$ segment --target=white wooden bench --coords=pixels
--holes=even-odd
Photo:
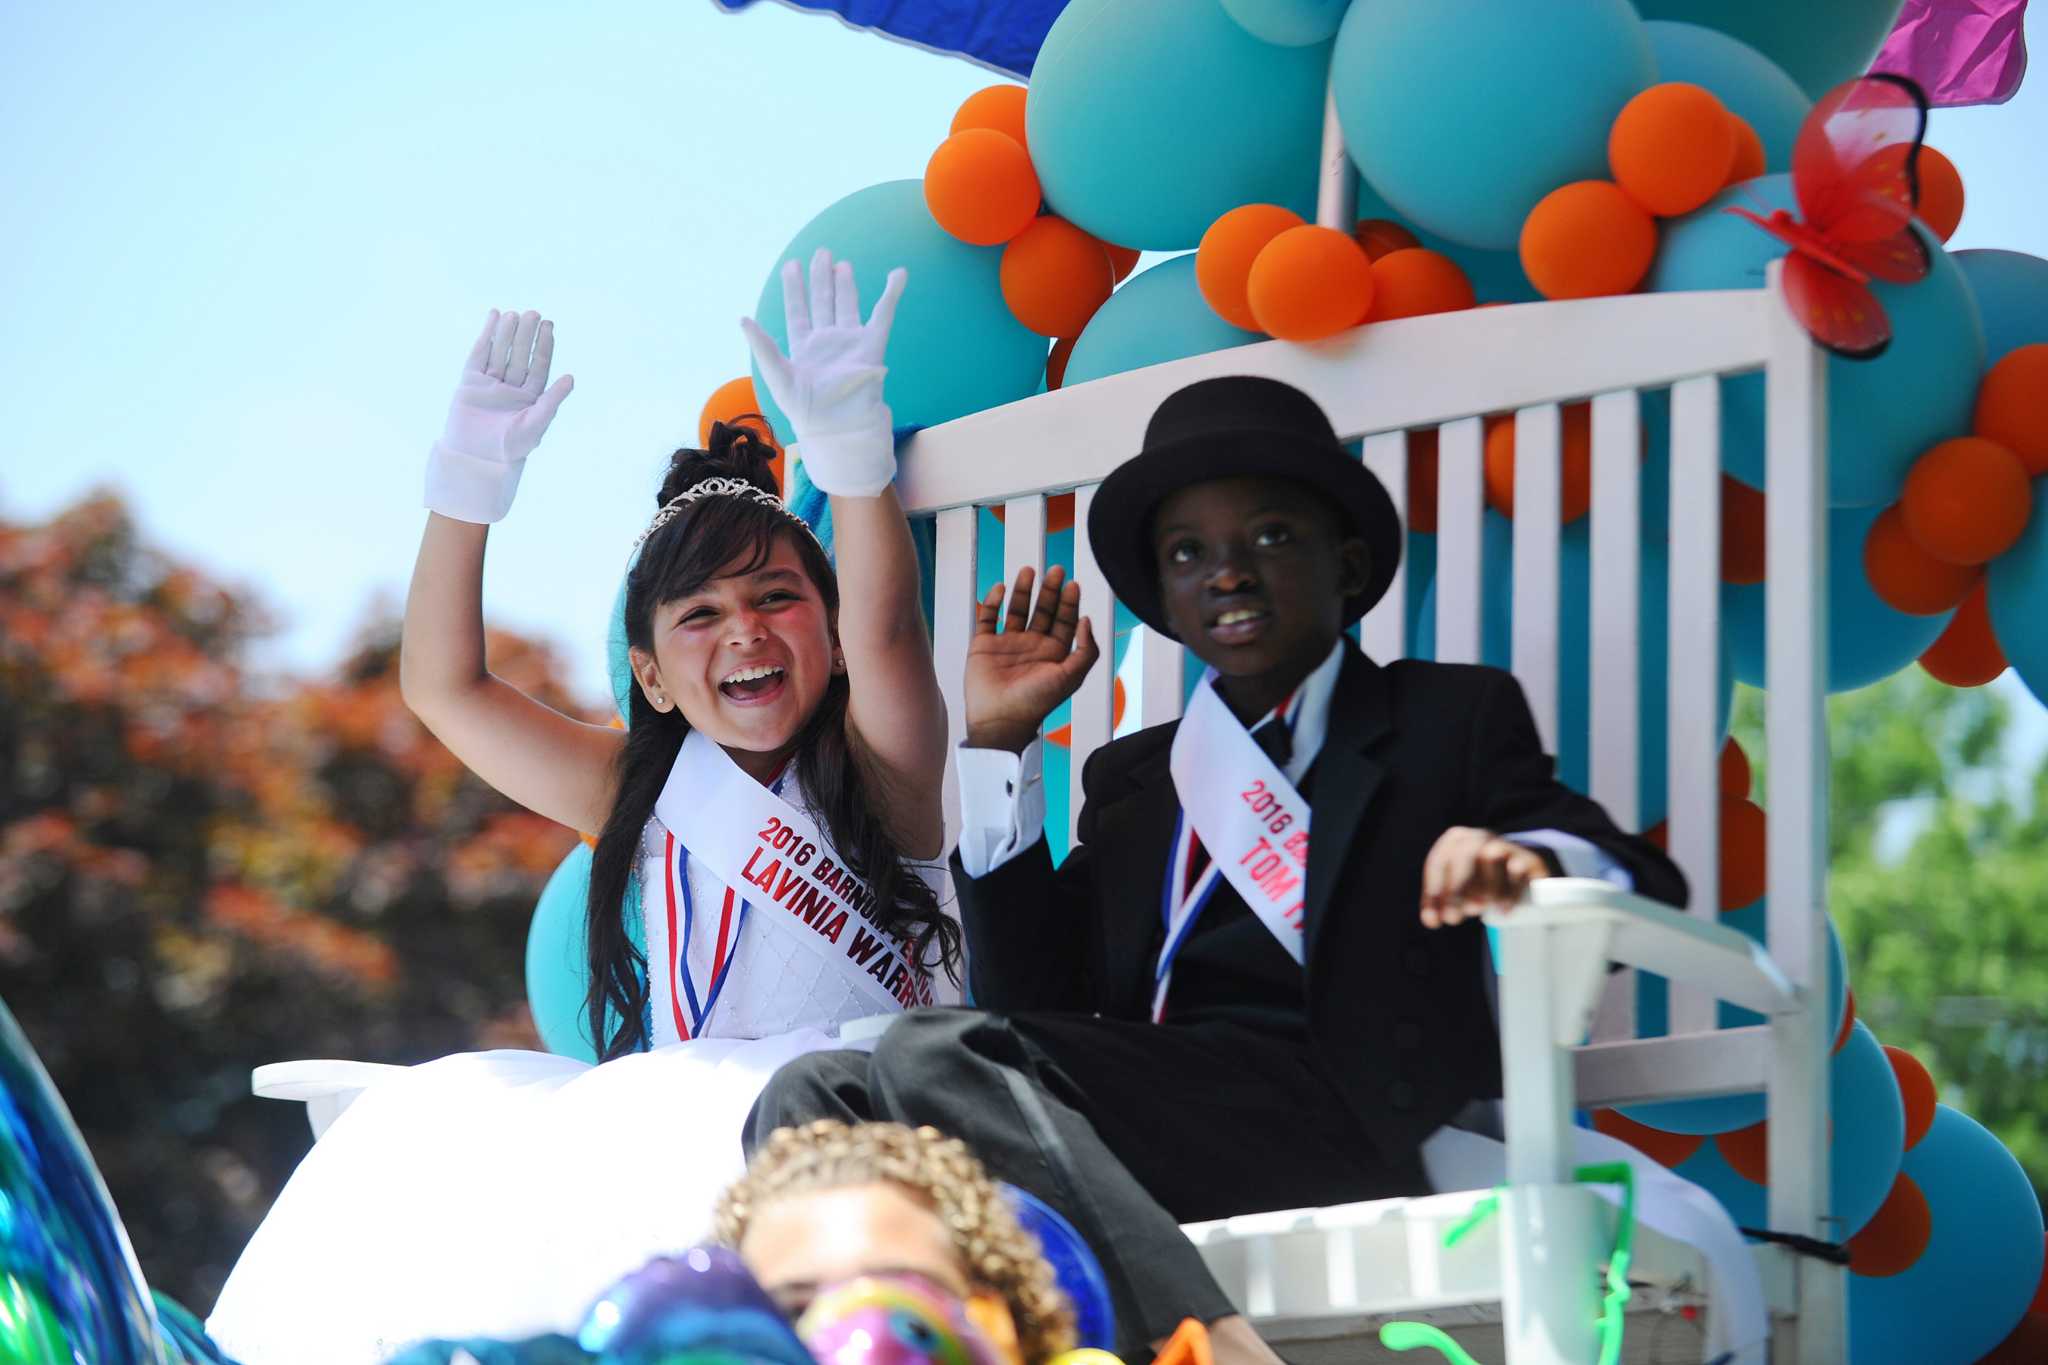
[[[1669,846],[1691,883],[1691,918],[1620,895],[1602,883],[1546,882],[1528,907],[1499,919],[1509,1192],[1496,1226],[1449,1253],[1435,1235],[1479,1193],[1227,1220],[1190,1229],[1239,1303],[1276,1340],[1304,1344],[1303,1357],[1375,1359],[1368,1332],[1387,1314],[1476,1326],[1475,1348],[1511,1365],[1579,1365],[1592,1359],[1590,1274],[1608,1240],[1606,1203],[1569,1178],[1573,1107],[1768,1090],[1771,1227],[1778,1232],[1829,1240],[1821,1199],[1829,1186],[1825,921],[1826,787],[1823,716],[1826,532],[1823,360],[1777,297],[1775,270],[1766,289],[1531,304],[1378,323],[1314,345],[1264,342],[1065,388],[920,432],[905,448],[899,491],[911,516],[936,519],[935,654],[958,739],[959,691],[976,598],[980,506],[1003,505],[1005,575],[1045,559],[1045,496],[1076,494],[1075,576],[1088,585],[1090,615],[1107,624],[1111,607],[1084,530],[1096,483],[1139,446],[1148,415],[1171,392],[1202,377],[1250,373],[1285,380],[1313,395],[1405,509],[1408,499],[1405,431],[1439,430],[1436,657],[1477,662],[1481,641],[1482,416],[1513,410],[1516,432],[1512,661],[1548,747],[1556,750],[1559,724],[1560,403],[1591,400],[1593,449],[1590,766],[1592,792],[1625,827],[1638,823],[1641,390],[1671,388]],[[1768,954],[1718,922],[1719,377],[1760,370],[1765,373],[1768,476]],[[1845,1277],[1839,1266],[1762,1247],[1756,1253],[1774,1320],[1774,1360],[1830,1365],[1844,1358]],[[257,1092],[308,1101],[317,1131],[374,1072],[350,1063],[293,1063],[258,1069]],[[1179,645],[1139,628],[1142,684],[1128,700],[1141,726],[1177,716],[1183,692]],[[1083,683],[1072,708],[1069,821],[1079,813],[1084,759],[1111,736],[1112,669],[1102,666]],[[1646,1234],[1637,1275],[1676,1294],[1699,1285],[1698,1255]],[[1362,624],[1361,647],[1381,661],[1407,653],[1402,580]],[[1635,1037],[1633,969],[1671,977],[1670,1037]],[[1746,1004],[1769,1022],[1718,1030],[1715,999]]]

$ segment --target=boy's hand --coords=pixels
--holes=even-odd
[[[1447,927],[1481,915],[1490,909],[1512,907],[1530,882],[1552,875],[1544,856],[1486,829],[1453,826],[1440,836],[1426,857],[1422,877],[1421,920],[1427,928]]]
[[[964,683],[966,747],[1022,751],[1037,734],[1047,714],[1074,693],[1099,656],[1090,621],[1079,615],[1080,584],[1064,581],[1064,569],[1056,565],[1047,572],[1032,607],[1033,570],[1026,566],[1016,577],[1002,631],[996,630],[1005,590],[997,583],[978,606],[976,627],[969,646]]]

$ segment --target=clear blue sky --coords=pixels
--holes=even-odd
[[[0,366],[9,396],[0,462],[0,516],[37,519],[99,484],[123,490],[152,539],[261,595],[283,626],[261,656],[268,666],[314,671],[333,661],[374,595],[400,600],[418,537],[422,465],[472,336],[489,306],[538,307],[558,320],[558,363],[579,385],[529,469],[514,514],[493,533],[486,602],[491,620],[554,641],[586,695],[602,695],[604,613],[667,449],[693,436],[702,398],[745,366],[736,319],[752,306],[781,246],[814,212],[861,185],[919,174],[960,99],[994,79],[979,69],[767,4],[727,16],[706,0],[411,5],[18,2],[0,8]],[[2048,256],[2048,75],[2039,74],[2005,107],[1936,112],[1930,139],[1960,165],[1970,201],[1954,246],[2000,246]],[[2048,53],[2048,6],[2035,6],[2029,36]]]

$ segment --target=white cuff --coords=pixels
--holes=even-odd
[[[1553,829],[1540,829],[1506,834],[1501,836],[1515,843],[1547,849],[1555,855],[1565,875],[1606,881],[1622,890],[1632,892],[1634,888],[1632,875],[1597,846],[1582,837]]]
[[[829,496],[876,497],[888,489],[895,479],[897,468],[893,434],[885,424],[880,432],[866,431],[814,436],[791,445],[787,453],[802,462],[812,485]]]
[[[1045,815],[1045,801],[1042,778],[1042,740],[1034,739],[1019,756],[1003,749],[960,748],[956,756],[962,822],[957,848],[964,872],[973,879],[986,876],[1042,838]]]
[[[431,449],[426,473],[424,505],[429,509],[456,520],[485,524],[497,522],[510,510],[526,459],[507,462],[465,454],[436,441]]]

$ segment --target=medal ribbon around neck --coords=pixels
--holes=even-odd
[[[671,1009],[678,1037],[684,1042],[700,1036],[736,961],[750,906],[729,884],[724,891],[710,982],[701,1007],[688,957],[694,933],[694,900],[688,880],[689,853],[672,832],[666,832],[666,899],[668,942],[671,946]],[[768,790],[780,796],[787,765],[776,774]],[[681,938],[677,936],[676,918],[679,888],[683,915]],[[737,923],[733,913],[737,902]]]
[[[1222,879],[1228,879],[1252,912],[1299,964],[1305,960],[1302,908],[1308,850],[1309,804],[1216,694],[1212,668],[1197,687],[1171,747],[1171,770],[1181,805],[1162,889],[1161,912],[1167,935],[1155,973],[1153,1020],[1163,1020],[1174,962]],[[1306,690],[1299,686],[1262,722],[1294,729]],[[1206,854],[1209,861],[1197,871],[1197,859]]]

